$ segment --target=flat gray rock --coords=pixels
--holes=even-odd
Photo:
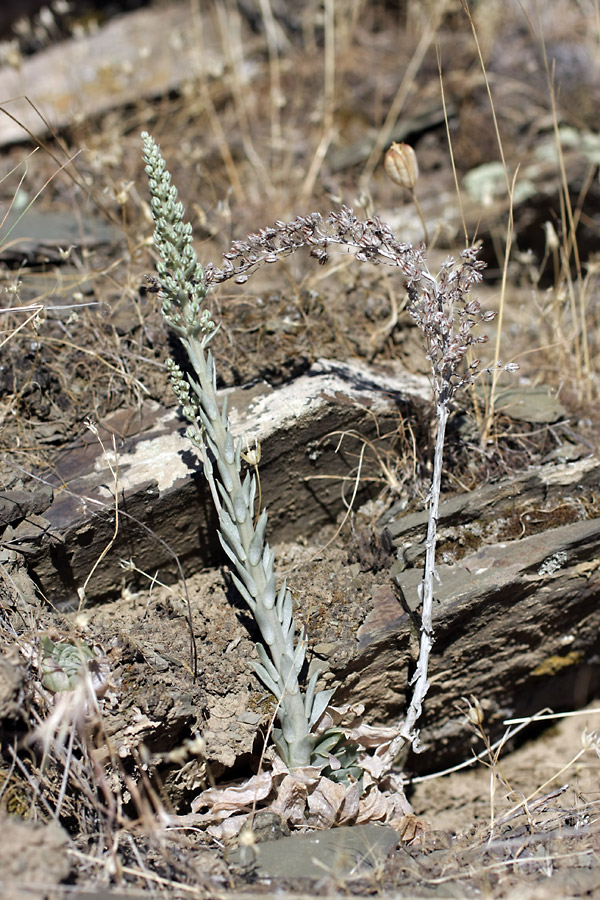
[[[55,263],[64,263],[64,252],[73,247],[90,249],[103,245],[116,245],[122,242],[123,235],[121,230],[98,216],[91,215],[74,217],[72,213],[38,211],[32,207],[21,213],[11,211],[2,223],[2,231],[3,239],[0,248],[0,261],[20,262],[37,260]],[[56,276],[51,285],[56,288]]]
[[[94,435],[61,456],[48,480],[54,488],[53,500],[39,517],[22,521],[5,545],[23,555],[49,600],[60,605],[78,602],[77,589],[83,585],[103,550],[108,549],[86,587],[88,601],[120,592],[124,574],[120,560],[133,560],[143,571],[159,572],[162,579],[191,573],[221,558],[212,503],[199,460],[185,433],[187,425],[176,409],[166,410],[151,402],[139,412],[120,412],[101,425],[102,446]],[[263,384],[227,392],[233,433],[242,436],[249,449],[258,441],[261,447],[260,476],[262,503],[269,511],[270,540],[288,540],[333,522],[344,507],[341,487],[345,478],[351,495],[356,475],[356,464],[365,442],[395,431],[399,414],[428,403],[430,391],[427,379],[407,373],[399,367],[378,368],[320,360],[302,377],[275,389]],[[379,472],[379,461],[367,449],[362,462],[362,477]],[[363,486],[358,492],[357,502],[369,495]],[[120,518],[115,537],[115,511]]]
[[[192,78],[212,76],[223,71],[225,60],[218,32],[210,15],[200,9],[193,14],[187,2],[175,2],[165,6],[141,9],[114,18],[94,32],[62,41],[22,60],[20,68],[0,67],[0,96],[14,119],[0,115],[0,146],[28,139],[26,129],[38,136],[47,134],[47,121],[52,128],[59,130],[74,122],[96,117],[108,110],[166,94]],[[244,51],[252,49],[251,37]]]
[[[400,841],[400,835],[392,827],[373,824],[365,824],[303,834],[295,834],[276,840],[258,843],[253,849],[256,875],[261,878],[280,878],[292,880],[316,880],[345,878],[371,870],[382,864]],[[230,862],[242,864],[244,851],[238,849],[227,857]]]

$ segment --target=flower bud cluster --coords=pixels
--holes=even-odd
[[[198,333],[202,330],[201,305],[207,295],[203,271],[192,244],[192,229],[190,224],[183,221],[184,209],[182,203],[178,201],[178,191],[171,183],[171,178],[158,146],[145,131],[142,135],[144,151],[145,170],[149,179],[152,215],[155,223],[154,244],[160,255],[157,265],[158,280],[160,284],[163,314],[168,323],[179,333]]]

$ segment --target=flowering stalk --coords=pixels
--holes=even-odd
[[[241,440],[232,437],[226,402],[220,407],[217,399],[215,362],[208,346],[218,329],[204,305],[208,290],[207,279],[192,246],[190,225],[183,221],[184,210],[157,145],[147,133],[142,133],[144,156],[150,187],[152,212],[155,223],[154,243],[161,256],[157,266],[163,316],[182,341],[195,375],[186,375],[172,360],[168,363],[172,386],[190,424],[186,434],[199,451],[219,519],[219,538],[232,566],[231,577],[254,616],[264,642],[256,645],[260,661],[252,663],[258,675],[277,700],[280,727],[273,730],[274,741],[282,758],[289,768],[309,766],[316,740],[310,729],[321,716],[333,691],[315,692],[317,673],[311,678],[304,696],[297,680],[305,659],[306,639],[304,634],[296,642],[292,596],[284,581],[278,589],[274,569],[274,554],[266,541],[267,511],[263,510],[254,526],[256,479],[248,473],[241,479]]]
[[[469,297],[472,285],[481,281],[485,263],[476,259],[476,251],[471,248],[461,252],[461,261],[457,264],[451,258],[444,264],[437,278],[427,275],[419,293],[412,285],[408,285],[410,315],[424,335],[426,355],[431,367],[437,426],[431,487],[427,498],[429,503],[424,570],[418,596],[422,603],[419,658],[410,684],[414,688],[409,708],[398,734],[379,756],[382,772],[390,769],[404,745],[409,742],[416,753],[419,749],[419,734],[416,725],[421,715],[423,702],[430,686],[428,678],[428,662],[433,643],[433,609],[436,547],[444,445],[450,403],[457,390],[472,382],[480,366],[480,359],[472,360],[465,374],[459,374],[461,366],[470,346],[488,341],[486,335],[473,336],[472,331],[478,320],[487,322],[495,318],[496,312],[482,311],[479,302]]]

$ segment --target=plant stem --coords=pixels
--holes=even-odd
[[[429,246],[429,234],[426,222],[420,205],[417,199],[416,193],[413,188],[410,193],[414,205],[419,217],[421,224],[423,228],[424,237],[423,239],[425,244]]]
[[[417,665],[410,683],[414,688],[407,715],[398,734],[381,756],[383,772],[389,771],[405,745],[411,743],[414,751],[419,752],[418,731],[415,727],[422,713],[422,706],[430,685],[428,678],[428,666],[430,653],[433,645],[433,610],[435,567],[435,556],[443,464],[443,454],[448,413],[448,405],[449,397],[445,393],[436,403],[437,430],[434,457],[432,483],[429,496],[428,522],[426,542],[426,553],[423,578],[419,590],[422,606],[419,655]]]
[[[412,699],[402,730],[402,735],[412,742],[414,751],[418,749],[418,732],[414,729],[422,711],[422,703],[429,689],[428,672],[429,655],[433,644],[433,608],[435,568],[435,556],[437,537],[437,526],[441,488],[441,478],[443,466],[443,453],[448,415],[447,400],[439,400],[436,408],[437,429],[432,482],[428,515],[428,523],[426,543],[426,553],[423,578],[420,589],[422,602],[420,645],[419,659],[411,683],[414,687]]]
[[[310,765],[315,738],[310,733],[309,720],[298,682],[298,676],[304,660],[306,640],[302,637],[295,645],[292,612],[292,598],[284,583],[278,594],[273,566],[274,554],[264,540],[268,514],[264,510],[254,526],[254,499],[256,491],[256,478],[248,474],[242,483],[240,457],[241,441],[233,442],[226,409],[219,408],[214,377],[214,362],[210,351],[206,352],[203,340],[182,335],[181,339],[198,380],[197,386],[192,385],[199,401],[201,422],[197,423],[193,441],[201,453],[205,471],[219,519],[221,543],[240,578],[232,574],[237,587],[253,613],[268,651],[269,662],[259,653],[272,683],[271,688],[278,702],[282,733],[274,732],[280,753],[290,768]],[[207,449],[211,449],[217,465],[210,460]]]

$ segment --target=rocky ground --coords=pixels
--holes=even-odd
[[[1,429],[0,810],[5,838],[0,851],[0,885],[7,896],[198,896],[291,893],[458,897],[593,896],[600,879],[598,689],[600,681],[598,527],[598,246],[597,25],[593,4],[472,4],[474,33],[465,11],[439,2],[426,16],[420,4],[309,2],[303,8],[272,2],[83,6],[18,27],[2,44],[1,97],[29,97],[4,104],[0,129]],[[292,816],[276,815],[254,781],[233,813],[253,811],[252,828],[236,836],[213,817],[204,790],[271,771],[263,753],[274,705],[247,664],[255,654],[256,628],[229,581],[199,463],[189,449],[164,370],[167,356],[179,353],[144,277],[156,264],[138,133],[147,128],[158,140],[187,207],[202,261],[219,263],[230,242],[278,219],[350,205],[363,218],[377,211],[404,241],[426,238],[431,270],[475,236],[488,265],[479,298],[501,312],[482,351],[520,365],[519,371],[462,393],[451,415],[441,507],[432,684],[423,719],[422,752],[400,759],[412,812],[401,819],[374,811],[364,821],[332,805],[318,813],[331,830],[305,831]],[[415,657],[415,630],[434,430],[427,362],[397,274],[337,254],[324,266],[299,255],[259,270],[245,285],[223,284],[210,297],[223,328],[214,345],[221,389],[229,394],[236,431],[262,446],[258,470],[280,573],[286,574],[310,642],[308,665],[362,726],[391,726],[402,716]],[[417,207],[383,173],[382,152],[392,140],[411,140],[420,164]],[[508,188],[488,98],[489,85],[507,169]],[[89,678],[78,678],[83,653]]]

